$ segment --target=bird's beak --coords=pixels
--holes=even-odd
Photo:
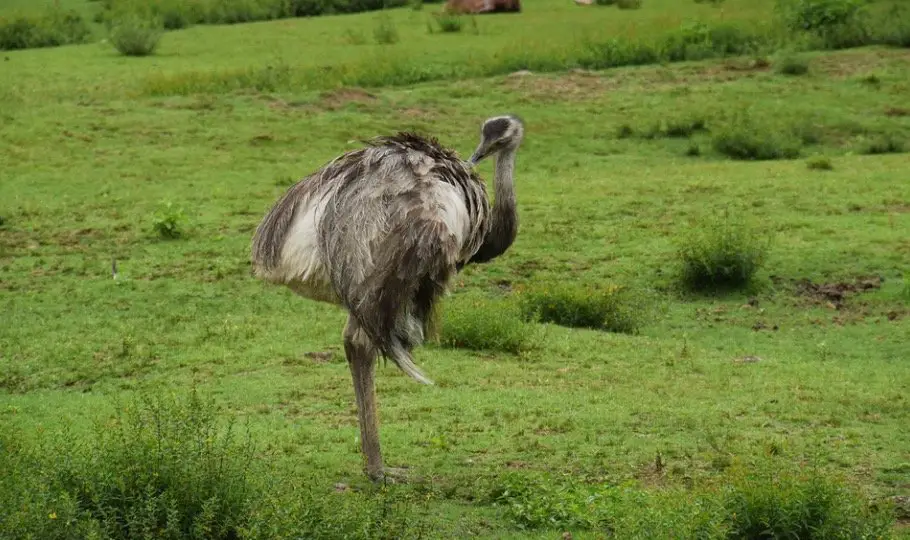
[[[468,161],[473,165],[475,165],[481,160],[485,157],[485,150],[482,145],[477,147],[477,148],[469,159]]]

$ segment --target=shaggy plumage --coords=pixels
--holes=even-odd
[[[270,282],[286,285],[300,295],[316,300],[343,305],[350,313],[344,332],[345,351],[355,388],[361,434],[361,443],[370,478],[377,479],[387,476],[380,451],[374,377],[376,355],[392,360],[401,370],[422,383],[432,383],[414,363],[410,352],[425,339],[436,302],[444,293],[452,275],[468,263],[488,261],[506,251],[518,233],[513,180],[514,157],[523,136],[523,123],[514,115],[489,118],[481,129],[481,142],[467,163],[433,139],[405,132],[370,140],[364,148],[343,154],[291,187],[276,203],[257,228],[252,244],[252,258],[255,275]],[[472,166],[491,154],[496,156],[495,203],[491,208],[484,184]]]

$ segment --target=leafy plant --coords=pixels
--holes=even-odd
[[[175,239],[181,237],[183,233],[182,228],[185,217],[182,209],[175,207],[172,202],[167,202],[153,214],[152,228],[162,239]]]

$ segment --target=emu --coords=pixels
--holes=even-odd
[[[424,384],[434,384],[414,363],[411,354],[429,332],[435,304],[446,291],[450,278],[467,264],[487,262],[507,251],[516,238],[518,227],[513,177],[516,154],[523,138],[524,124],[516,115],[491,116],[481,126],[481,141],[467,163],[434,139],[407,132],[374,138],[363,148],[344,153],[289,188],[264,217],[253,236],[251,251],[254,276],[270,283],[283,285],[304,298],[340,305],[349,312],[343,333],[344,349],[353,380],[366,473],[372,481],[401,478],[403,471],[384,467],[380,447],[374,378],[377,356],[393,361],[405,374]],[[472,166],[490,156],[495,157],[494,204],[489,201],[485,185]]]

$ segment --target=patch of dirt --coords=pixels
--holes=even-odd
[[[323,108],[333,111],[342,108],[350,103],[370,104],[374,103],[378,100],[377,96],[359,88],[344,88],[323,93],[320,98],[320,104]]]
[[[910,116],[910,109],[906,108],[898,107],[889,107],[885,109],[884,114],[891,117],[901,117]]]
[[[868,73],[896,60],[910,65],[910,53],[906,50],[879,50],[875,51],[860,50],[856,51],[844,51],[820,57],[813,61],[813,68],[828,75],[844,78],[851,77],[863,73]]]
[[[882,279],[876,275],[869,277],[858,277],[852,282],[813,283],[810,279],[801,279],[796,281],[796,292],[801,296],[808,298],[817,303],[823,304],[840,311],[844,306],[847,299],[857,294],[881,288]]]

